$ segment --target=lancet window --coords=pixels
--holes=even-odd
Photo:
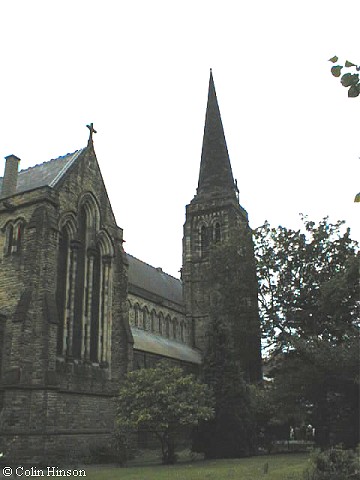
[[[14,222],[12,221],[7,224],[5,231],[6,238],[5,243],[5,255],[9,255],[17,253],[20,253],[22,245],[23,234],[24,228],[24,224],[23,220],[19,219]]]
[[[75,359],[108,365],[110,361],[111,341],[112,268],[113,246],[107,233],[100,229],[99,213],[95,200],[88,194],[80,204],[77,217],[71,214],[62,219],[60,229],[57,283],[57,300],[59,317],[58,341],[57,345],[58,355]]]

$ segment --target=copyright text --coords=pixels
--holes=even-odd
[[[34,467],[26,468],[22,466],[14,467],[4,466],[2,470],[3,477],[13,477],[11,476],[20,477],[86,477],[86,471],[83,469],[62,469],[57,467],[49,466],[43,469],[41,469]]]

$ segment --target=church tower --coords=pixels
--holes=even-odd
[[[252,236],[246,211],[239,203],[239,190],[233,176],[217,99],[212,72],[210,71],[209,88],[198,185],[196,194],[190,204],[186,206],[186,220],[184,225],[182,278],[184,289],[184,300],[187,319],[192,328],[192,345],[206,355],[207,344],[214,314],[213,304],[228,305],[228,301],[223,298],[219,299],[219,295],[225,296],[223,287],[232,279],[236,279],[234,293],[230,303],[234,300],[237,308],[229,307],[229,313],[223,316],[229,324],[235,353],[247,380],[258,381],[261,377],[260,328],[257,299],[257,284]],[[228,264],[220,267],[215,275],[212,260],[217,250],[233,257],[227,257]]]

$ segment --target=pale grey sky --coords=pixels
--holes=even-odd
[[[267,218],[273,226],[298,227],[300,211],[316,221],[329,214],[331,220],[345,219],[355,239],[360,239],[360,204],[353,204],[354,195],[360,191],[359,171],[360,141],[360,99],[348,99],[346,91],[330,73],[329,58],[336,54],[342,59],[360,63],[358,29],[359,1],[226,1],[128,1],[38,0],[0,1],[0,37],[2,74],[0,80],[0,158],[12,153],[20,157],[22,169],[86,146],[88,136],[87,123],[93,122],[98,132],[94,138],[96,152],[118,224],[123,228],[127,252],[176,276],[181,264],[182,227],[185,217],[185,205],[191,201],[197,186],[210,66],[212,68],[234,175],[238,180],[241,204],[248,210],[251,227],[256,228]]]

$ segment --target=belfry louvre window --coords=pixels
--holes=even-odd
[[[57,287],[57,302],[60,321],[58,331],[57,351],[60,356],[107,365],[110,363],[111,341],[112,266],[113,250],[111,241],[106,232],[99,227],[99,213],[94,200],[90,197],[82,203],[78,213],[77,218],[69,216],[60,229],[58,256]]]
[[[209,238],[209,232],[208,227],[207,227],[204,225],[203,224],[200,230],[200,238],[201,252],[201,256],[203,256],[207,254],[209,250],[210,239]]]
[[[216,222],[214,226],[214,239],[215,243],[219,243],[221,240],[221,228],[220,223]]]

